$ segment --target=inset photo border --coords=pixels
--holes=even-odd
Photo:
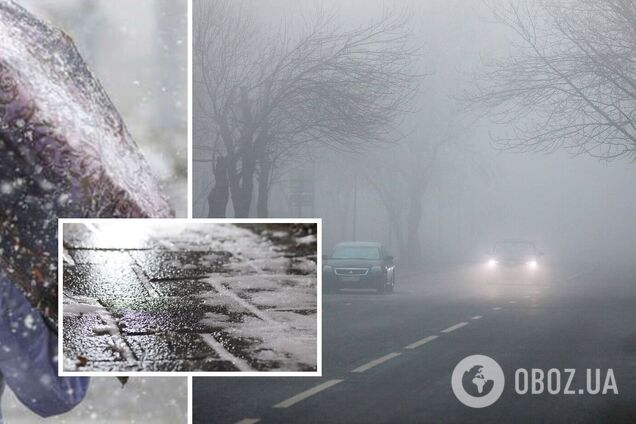
[[[322,376],[322,231],[320,219],[58,219],[58,283],[59,375],[65,376]]]

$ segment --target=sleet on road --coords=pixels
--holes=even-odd
[[[64,224],[63,297],[63,342],[64,370],[72,371],[315,371],[317,366],[317,321],[316,228],[314,224],[300,225],[279,224],[243,226],[229,224],[132,224],[123,220],[119,223],[81,224]]]

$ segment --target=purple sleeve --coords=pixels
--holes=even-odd
[[[0,371],[8,385],[22,403],[34,412],[43,417],[60,414],[69,411],[82,400],[88,387],[89,379],[85,377],[59,377],[57,369],[58,354],[57,347],[58,338],[45,323],[39,312],[33,308],[21,292],[4,275],[0,274]]]

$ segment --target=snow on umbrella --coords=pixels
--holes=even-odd
[[[49,26],[10,0],[0,0],[0,156],[0,259],[2,268],[42,313],[54,323],[57,318],[57,217],[169,217],[173,214],[147,164],[105,91],[89,70],[70,38],[63,32]]]

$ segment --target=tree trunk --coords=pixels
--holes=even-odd
[[[418,264],[421,260],[421,247],[419,230],[422,214],[422,193],[419,187],[414,185],[409,191],[409,205],[407,215],[407,240],[406,245],[407,255],[406,259],[409,264]]]
[[[271,162],[265,161],[260,164],[260,171],[258,175],[258,188],[257,211],[257,217],[262,218],[267,218],[269,214],[268,208],[269,192],[269,183],[271,168]]]
[[[229,189],[228,166],[228,158],[221,156],[219,156],[216,161],[214,172],[215,183],[208,196],[208,203],[209,205],[208,218],[226,218],[226,213],[227,205],[229,201]]]
[[[242,155],[240,177],[240,183],[237,187],[237,192],[232,197],[235,213],[235,217],[240,218],[245,218],[249,217],[253,194],[255,171],[256,163],[253,151],[249,150]]]

